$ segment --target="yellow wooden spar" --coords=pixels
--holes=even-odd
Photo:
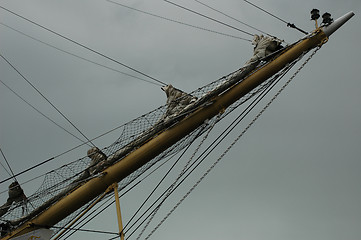
[[[3,238],[4,239],[9,239],[37,229],[41,226],[53,226],[66,217],[89,202],[105,192],[111,185],[120,181],[174,144],[201,125],[207,120],[223,112],[226,108],[282,69],[287,65],[299,57],[302,53],[325,43],[330,35],[341,25],[354,15],[352,12],[347,14],[343,18],[343,23],[339,24],[339,19],[327,27],[317,29],[299,42],[282,53],[275,59],[247,77],[241,82],[235,85],[222,94],[214,98],[211,104],[201,108],[191,114],[180,121],[172,127],[159,134],[128,155],[118,162],[104,170],[100,176],[92,179],[82,185],[31,220],[22,225]]]

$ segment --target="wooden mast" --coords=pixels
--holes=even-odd
[[[325,33],[332,33],[336,30],[330,28],[335,24],[340,25],[337,19],[334,23],[327,27],[325,32],[320,28],[283,53],[271,62],[267,64],[262,68],[249,76],[239,83],[231,88],[221,95],[216,97],[211,105],[201,108],[188,116],[170,128],[161,133],[128,155],[118,162],[104,170],[102,175],[92,179],[70,193],[33,219],[25,223],[3,238],[4,239],[9,239],[40,228],[39,226],[53,226],[69,215],[107,190],[112,184],[120,181],[177,142],[201,125],[207,120],[222,112],[229,106],[282,69],[289,63],[298,58],[302,53],[325,43],[330,35]],[[341,25],[354,15],[352,12],[344,16],[348,15]]]

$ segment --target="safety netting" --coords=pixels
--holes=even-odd
[[[234,85],[242,81],[247,76],[253,72],[257,71],[268,63],[269,59],[265,59],[248,65],[234,72],[215,81],[188,94],[198,99],[171,116],[167,116],[168,103],[119,127],[120,136],[114,143],[109,146],[103,148],[102,151],[107,157],[107,163],[104,167],[115,164],[160,132],[169,128],[196,110],[208,104],[215,97],[221,94]],[[21,224],[35,217],[75,189],[90,179],[99,176],[104,169],[100,169],[92,174],[87,171],[92,160],[86,156],[49,172],[45,176],[43,182],[40,187],[35,193],[28,197],[28,202],[24,211],[24,204],[20,203],[13,203],[7,212],[0,217],[0,221],[6,222],[15,228]],[[230,113],[239,106],[261,92],[269,86],[286,71],[293,66],[291,63],[273,77],[267,80],[227,108],[221,115],[205,122],[195,130],[153,159],[135,171],[119,182],[119,189],[122,190],[158,162],[169,157],[176,154],[189,145],[198,137],[202,135],[215,121],[219,121]],[[60,228],[65,226],[76,216],[91,204],[91,203],[82,207],[57,224],[55,232]]]

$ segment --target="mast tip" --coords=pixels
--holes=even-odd
[[[351,11],[349,12],[337,19],[332,23],[329,25],[323,27],[323,31],[327,36],[328,37],[332,34],[345,23],[356,14],[352,11]]]

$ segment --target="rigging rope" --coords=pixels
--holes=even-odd
[[[5,156],[5,154],[4,154],[2,149],[0,148],[1,153],[7,164],[7,165],[10,170],[12,175],[11,175],[14,179],[18,186],[21,190],[22,191],[23,191],[20,185],[20,184],[16,178],[14,173],[8,162],[7,158]],[[25,202],[25,208],[23,209],[27,209],[27,208],[26,204],[27,202],[33,207],[32,203],[27,201],[27,198]],[[10,198],[10,193],[9,196]],[[25,195],[24,196],[26,199]],[[22,194],[24,194],[23,192]],[[10,189],[9,190],[10,192]]]
[[[190,24],[175,20],[165,17],[148,12],[141,10],[125,5],[118,2],[115,2],[111,0],[107,0],[108,2],[124,7],[141,13],[155,17],[172,22],[187,26],[201,30],[206,31],[217,34],[221,35],[238,39],[247,41],[251,41],[248,39],[244,39],[246,38],[239,37],[224,33],[212,30],[206,28],[200,27]]]
[[[287,24],[287,27],[290,27],[295,29],[307,35],[309,33],[299,28],[292,23],[290,23],[282,19],[260,7],[246,0],[242,0],[249,4],[264,12],[277,19]]]
[[[12,169],[9,164],[7,159],[3,152],[2,148],[0,146],[0,150],[1,154],[3,157],[7,165],[11,172],[11,174],[9,173],[5,167],[1,164],[4,168],[9,174],[12,178],[13,177],[16,182],[18,182]]]
[[[192,161],[199,150],[213,129],[215,125],[219,120],[219,115],[216,120],[211,124],[209,129],[196,148],[193,153],[189,160],[188,160],[176,179],[174,181],[167,190],[167,191],[162,200],[161,201],[152,212],[150,217],[149,217],[148,221],[143,228],[136,239],[139,240],[142,235],[153,219],[157,213],[158,211],[166,200],[172,193],[174,188],[181,177],[183,176],[187,169],[189,165]],[[191,146],[191,143],[184,151],[177,160],[177,163],[180,159]]]
[[[33,21],[14,12],[2,6],[0,6],[0,8],[4,10],[33,24],[41,28],[58,36],[81,47],[90,51],[111,61],[129,69],[133,71],[151,79],[161,84],[166,85],[168,85],[167,84],[158,79],[157,79],[146,74],[142,72],[119,61],[91,48],[72,39],[53,30]]]
[[[212,142],[208,148],[204,150],[200,156],[191,164],[191,166],[186,169],[185,173],[190,170],[190,172],[182,179],[180,183],[171,190],[172,194],[185,180],[208,156],[226,137],[235,127],[238,124],[243,120],[245,116],[249,114],[256,104],[260,102],[265,95],[272,89],[274,85],[276,85],[279,80],[276,81],[277,77],[279,79],[283,77],[294,65],[299,59],[287,66],[281,73],[275,75],[274,80],[271,80],[270,83],[273,83],[272,86],[268,84],[269,88],[265,88],[263,92],[255,99],[249,105],[223,132]],[[142,216],[140,216],[136,222],[140,221],[140,220],[159,200],[163,196],[168,193],[173,186],[171,186],[156,200],[155,200],[153,204],[144,212]],[[130,236],[134,234],[148,218],[152,215],[155,210],[153,210],[146,218],[146,219],[141,222],[135,230],[133,230],[131,234],[126,236]],[[208,153],[201,160],[199,159],[208,151]],[[136,224],[134,224],[130,227],[132,227]],[[200,162],[197,163],[198,159]],[[214,147],[211,149],[212,145]],[[193,166],[196,164],[195,168]],[[165,197],[166,199],[169,195]],[[193,169],[190,168],[193,167]]]
[[[260,101],[259,97],[261,100],[266,93],[264,93],[252,102],[234,121],[215,139],[200,155],[188,168],[184,170],[182,175],[184,175],[187,171],[188,173],[174,188],[172,184],[155,202],[141,217],[163,196],[166,194],[169,194],[165,197],[164,197],[163,201],[160,205],[159,203],[158,208],[165,200],[167,198],[189,177],[191,173],[193,173],[195,169],[199,167],[202,162],[206,159],[211,152],[215,150],[215,149],[226,137],[234,128],[240,121],[244,119],[245,115],[247,115],[251,110],[246,111],[253,105],[254,105]],[[151,216],[156,209],[149,214],[146,218],[129,236],[133,235],[140,227],[145,221],[147,219]],[[201,160],[201,158],[208,150],[208,152]],[[238,118],[242,117],[240,120]],[[211,149],[212,145],[214,147]],[[140,219],[139,217],[138,222]],[[234,125],[233,127],[231,126]]]
[[[66,129],[59,124],[57,123],[49,117],[47,116],[39,110],[26,100],[17,93],[1,80],[0,81],[1,83],[13,93],[24,102],[33,109],[44,117],[57,126],[83,143],[84,143],[84,141]]]
[[[89,163],[89,159],[85,157],[76,161],[75,162],[52,171],[47,174],[42,185],[36,193],[32,195],[32,202],[34,202],[36,207],[40,206],[44,206],[44,201],[46,206],[57,197],[62,196],[64,186],[73,186],[74,178],[78,180],[78,175],[74,175],[74,173],[81,174]],[[108,153],[111,154],[125,146],[132,141],[143,134],[149,127],[153,128],[154,124],[159,121],[159,118],[162,117],[166,109],[166,105],[161,107],[130,122],[125,124],[120,138],[112,145],[106,148]],[[135,179],[157,162],[165,157],[176,153],[185,147],[189,142],[192,137],[197,131],[190,134],[187,138],[181,141],[176,145],[159,156],[129,176],[121,182],[120,186],[124,187]],[[244,74],[251,70],[249,69],[242,68],[240,69],[193,92],[191,94],[195,96],[200,97],[207,93],[207,97],[212,90],[218,91],[220,83],[224,83],[228,80],[232,82],[237,79],[237,81],[242,81]],[[221,116],[223,117],[227,115],[244,102],[262,89],[264,85],[261,85],[260,87],[254,90],[235,103]],[[57,226],[63,226],[64,223],[78,214],[81,209],[57,224]],[[7,217],[9,220],[13,220],[16,213],[20,209],[16,206]],[[54,193],[48,197],[49,194],[45,195],[50,188]],[[15,225],[20,223],[18,219],[11,222]],[[258,64],[258,68],[261,68],[266,62]],[[64,176],[59,179],[57,175]],[[237,76],[234,80],[230,80],[236,76]],[[72,170],[73,174],[68,171]]]
[[[124,225],[123,231],[125,230],[130,223],[138,213],[143,207],[150,198],[155,192],[161,184],[171,172],[183,156],[188,150],[194,141],[190,141],[192,142],[184,149],[182,153],[172,165],[164,175],[162,178],[143,202],[136,212],[133,215],[125,226]],[[197,135],[194,136],[194,140],[201,134],[203,129],[200,129]]]
[[[175,3],[168,0],[162,0],[168,3],[183,9],[205,18],[213,21],[228,27],[241,32],[248,35],[252,36],[254,35],[250,33],[240,29],[236,27],[231,26],[231,25],[224,23],[216,19],[212,18],[200,13]]]
[[[21,183],[21,185],[24,185],[37,179],[44,176],[45,175],[47,174],[45,173],[41,175],[33,178]],[[3,190],[5,191],[0,192],[0,196],[1,195],[5,193],[9,191],[7,190]],[[12,175],[8,172],[10,176]],[[3,166],[1,163],[0,164]]]
[[[166,105],[158,109],[142,116],[137,119],[135,119],[129,123],[124,125],[123,131],[119,139],[112,145],[107,148],[108,153],[112,154],[136,139],[144,133],[148,129],[153,127],[154,125],[164,113],[166,109]],[[57,174],[65,176],[60,180],[63,182],[73,180],[71,173],[64,172],[68,167],[70,171],[74,169],[74,173],[81,173],[89,162],[89,159],[86,158],[77,160],[77,165],[68,165],[53,171],[48,175],[41,187],[37,193],[41,193],[50,188],[60,188],[59,180],[54,179],[53,183],[53,178],[54,174]],[[186,147],[193,138],[190,134],[184,141],[178,143],[174,148],[168,150],[163,155],[163,153],[133,174],[132,174],[121,182],[120,186],[124,187],[147,170],[157,162],[165,157],[178,152]],[[234,76],[243,76],[237,74],[242,73],[246,70],[242,68],[202,88],[197,90],[191,94],[198,97],[203,96],[219,86],[220,86],[220,83],[224,84]],[[227,109],[225,114],[222,115],[222,118],[227,115],[243,103],[259,92],[267,86],[270,80],[267,81],[235,103],[231,107]],[[50,197],[45,196],[45,200],[43,196],[37,197],[35,193],[33,196],[35,198],[39,207],[40,201],[47,201]],[[261,62],[257,68],[262,68],[267,62]],[[63,222],[56,225],[58,226],[62,226]],[[243,78],[236,79],[241,82]],[[196,133],[198,132],[196,130],[192,135]],[[74,178],[78,178],[76,174]],[[50,187],[46,184],[51,184]],[[68,218],[69,220],[73,215]],[[59,194],[55,194],[57,197]]]
[[[78,145],[72,148],[61,153],[43,161],[31,167],[20,172],[14,175],[16,176],[16,177],[34,169],[49,162],[54,160],[59,157],[68,153],[74,150],[83,146],[89,142],[85,142],[83,143]],[[124,125],[120,125],[120,126],[114,128],[90,140],[93,141],[104,136],[109,134],[119,129],[120,128],[124,127]],[[11,177],[0,181],[0,185],[1,184],[11,179]]]
[[[172,185],[157,198],[154,202],[138,219],[131,227],[132,228],[160,199],[163,196],[165,196],[160,204],[150,213],[148,215],[128,236],[129,237],[133,235],[141,226],[146,220],[150,218],[160,205],[187,179],[190,175],[208,156],[225,138],[234,128],[251,110],[268,92],[266,88],[263,93],[254,100],[229,126],[209,145],[187,169],[183,170],[181,175],[187,174],[175,187]],[[201,160],[201,158],[208,150],[208,152]],[[290,68],[294,65],[290,65],[289,69]],[[277,75],[275,78],[279,77]],[[235,123],[236,125],[232,127]],[[214,147],[211,149],[212,145]],[[281,74],[282,76],[285,74]],[[126,233],[130,231],[128,230]],[[287,72],[288,70],[284,71]],[[191,171],[188,173],[186,172]]]
[[[95,209],[90,213],[82,220],[75,225],[76,226],[80,224],[82,225],[78,228],[81,228],[92,220],[104,211],[113,204],[115,203],[115,200],[113,200],[112,199],[110,195],[107,200],[103,201],[105,202]],[[133,189],[151,175],[158,170],[170,160],[173,158],[171,157],[170,157],[153,170],[138,181],[127,190],[120,195],[119,198],[123,197],[125,195]],[[76,232],[76,228],[74,231],[74,232],[69,234],[69,236],[65,237],[64,240],[69,238],[71,236]],[[106,206],[100,210],[99,209],[110,201],[111,199],[112,201]],[[94,214],[97,210],[99,210],[94,216],[90,217],[93,213]],[[84,221],[88,218],[90,218],[86,221]],[[122,190],[124,189],[120,189],[118,190]],[[129,223],[131,220],[128,221],[128,222]]]
[[[216,9],[198,0],[193,0],[200,4],[206,7],[223,15],[244,25],[255,30],[267,35],[273,37],[273,36],[263,31],[248,24],[235,18]]]
[[[4,165],[0,162],[0,164],[3,168],[8,174],[9,176],[13,176],[11,174]],[[0,194],[1,196],[1,192]],[[7,190],[6,189],[6,191],[7,191]]]
[[[109,67],[105,65],[88,59],[75,54],[65,50],[57,47],[53,45],[43,41],[39,39],[29,35],[21,31],[1,22],[0,21],[0,25],[1,25],[10,29],[20,34],[29,38],[45,45],[52,48],[69,55],[88,62],[93,64],[107,69],[133,78],[159,86],[163,86],[163,84],[158,84],[160,83],[155,82],[142,78],[123,72],[113,68]]]
[[[35,91],[51,105],[62,117],[78,131],[85,139],[95,147],[95,144],[90,140],[89,139],[82,131],[71,122],[69,118],[64,115],[52,102],[33,85],[20,71],[4,57],[2,53],[0,53],[0,57],[5,61],[21,76]]]
[[[314,51],[297,70],[290,78],[272,98],[262,109],[256,116],[247,126],[241,133],[239,136],[234,139],[234,140],[220,156],[207,170],[199,179],[190,189],[177,203],[159,223],[153,230],[145,239],[149,239],[149,238],[165,221],[179,206],[193,191],[204,179],[214,168],[230,150],[248,130],[268,108],[274,101],[284,90],[289,84],[296,76],[308,62],[316,53],[321,47],[322,46],[318,46]]]

